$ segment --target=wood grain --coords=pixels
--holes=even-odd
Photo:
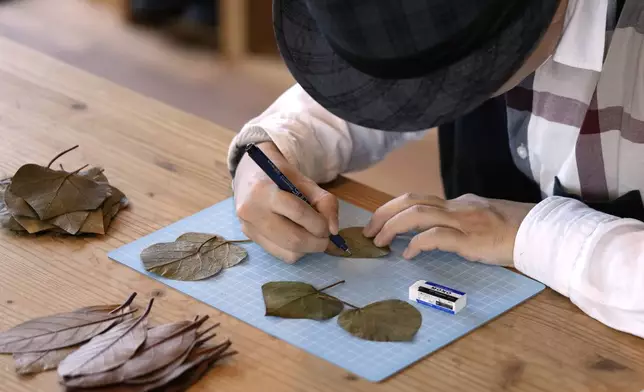
[[[225,162],[227,146],[234,134],[212,123],[140,95],[0,37],[0,172],[12,173],[25,162],[47,163],[56,153],[78,143],[82,147],[60,160],[66,167],[76,168],[85,164],[102,165],[110,181],[129,196],[132,205],[120,213],[105,236],[78,238],[50,236],[21,236],[0,232],[0,330],[34,317],[88,305],[118,303],[137,290],[139,306],[152,296],[158,299],[150,321],[169,322],[207,314],[220,323],[219,336],[231,338],[240,354],[210,373],[190,391],[393,391],[444,390],[467,391],[636,391],[644,388],[644,340],[611,330],[581,313],[566,299],[549,290],[381,384],[368,383],[339,368],[108,259],[106,252],[231,196],[230,181]],[[15,374],[10,356],[0,358],[0,392],[59,391],[53,372],[22,380]],[[390,197],[342,178],[327,187],[348,201],[373,210]]]

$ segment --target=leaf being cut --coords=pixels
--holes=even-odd
[[[385,256],[391,252],[389,246],[381,247],[374,246],[373,239],[365,237],[363,234],[363,227],[349,227],[339,231],[339,235],[345,240],[347,245],[351,252],[351,255],[349,255],[341,249],[331,243],[325,253],[334,256],[346,258],[376,258]]]
[[[108,371],[121,365],[132,357],[145,341],[147,331],[145,321],[150,312],[153,302],[153,298],[143,314],[136,319],[125,321],[101,335],[95,337],[63,360],[58,367],[58,374],[62,377],[68,377],[98,373]]]
[[[332,318],[339,314],[343,308],[343,303],[336,298],[321,292],[311,285],[300,282],[281,281],[265,283],[262,287],[267,316],[275,316],[285,318],[303,318],[317,320],[324,320]]]
[[[338,319],[338,324],[349,333],[359,338],[372,341],[390,342],[407,341],[412,340],[422,324],[422,317],[419,311],[414,307],[408,303],[400,300],[387,300],[373,303],[361,308],[347,311],[341,314]]]
[[[76,345],[86,341],[103,332],[128,315],[136,311],[129,309],[129,304],[125,304],[120,307],[102,311],[78,311],[53,315],[34,319],[23,323],[0,334],[0,353],[20,353],[48,351]],[[123,312],[117,310],[122,308]]]
[[[16,372],[21,375],[31,374],[56,369],[60,362],[77,348],[76,346],[41,352],[19,353],[13,354]]]
[[[34,164],[25,164],[16,172],[8,189],[15,195],[24,199],[35,211],[41,220],[45,220],[71,212],[85,210],[93,210],[99,208],[109,196],[111,191],[109,184],[96,182],[78,174],[55,170]]]
[[[219,236],[196,233],[187,233],[180,237],[175,242],[155,244],[143,250],[140,256],[144,267],[148,271],[161,276],[172,279],[191,281],[206,279],[217,274],[227,266],[234,266],[247,257],[247,252],[242,248]]]

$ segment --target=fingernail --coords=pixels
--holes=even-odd
[[[411,255],[411,252],[408,247],[403,253],[403,258],[408,259],[406,260],[410,259]]]
[[[371,237],[375,234],[372,232],[371,224],[368,224],[363,230],[363,235],[366,237]]]
[[[384,245],[383,242],[382,238],[381,238],[377,236],[373,241],[374,245],[376,245],[378,247],[382,247]]]

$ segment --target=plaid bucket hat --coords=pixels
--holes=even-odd
[[[273,0],[273,21],[278,48],[293,77],[313,99],[335,115],[354,124],[387,131],[416,131],[433,127],[453,120],[474,109],[492,96],[519,68],[536,47],[553,18],[560,0]]]

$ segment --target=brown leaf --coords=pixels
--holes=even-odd
[[[101,208],[103,217],[103,227],[106,232],[112,220],[116,215],[120,209],[128,205],[128,200],[125,196],[120,190],[115,187],[111,187],[112,191],[112,195],[107,199]]]
[[[91,180],[95,181],[99,183],[103,183],[107,184],[109,183],[107,178],[104,174],[104,169],[99,167],[91,167],[91,168],[79,172],[78,174],[81,176],[89,178]]]
[[[124,380],[124,383],[130,385],[144,385],[153,383],[158,381],[162,379],[173,372],[183,364],[194,349],[197,345],[195,341],[191,347],[173,362],[155,371],[143,376],[138,377]]]
[[[60,228],[66,232],[70,234],[74,235],[78,233],[81,227],[88,217],[90,213],[89,211],[77,211],[73,212],[66,213],[48,220],[47,222],[55,226]]]
[[[13,217],[6,208],[3,203],[0,206],[0,227],[6,228],[6,229],[18,232],[22,232],[26,231]]]
[[[82,233],[105,234],[103,212],[101,208],[95,210],[90,212],[80,228],[78,232]]]
[[[195,344],[197,336],[196,330],[208,318],[206,317],[196,322],[182,322],[163,325],[149,329],[147,333],[147,339],[136,355],[120,366],[107,372],[97,373],[79,377],[64,379],[63,384],[68,387],[89,387],[106,386],[120,383],[128,379],[145,376],[162,368],[176,361]]]
[[[22,216],[30,218],[38,218],[36,213],[23,198],[17,196],[12,192],[8,186],[4,193],[4,202],[11,214],[15,216]]]
[[[155,244],[143,250],[140,256],[144,267],[148,271],[170,279],[192,281],[205,279],[218,274],[226,265],[235,266],[247,256],[247,252],[242,248],[233,244],[219,236],[213,235],[207,237],[199,233],[188,233],[188,241],[179,240],[169,243],[161,243]]]
[[[311,285],[301,282],[280,281],[266,283],[262,287],[267,316],[275,316],[285,318],[303,318],[317,320],[324,320],[332,318],[339,314],[343,308],[343,303],[336,298],[321,292]]]
[[[192,382],[186,385],[185,380],[179,378],[186,374],[189,377],[192,372],[204,363],[209,365],[206,369],[202,371],[199,378],[209,370],[212,363],[225,355],[229,356],[235,353],[225,353],[232,344],[228,341],[216,346],[205,348],[195,349],[191,352],[183,363],[172,371],[166,374],[160,379],[154,382],[144,385],[143,392],[152,391],[158,388],[164,387],[162,391],[179,391],[183,389],[170,389],[168,384],[175,381],[182,386],[184,390],[199,379],[193,380],[192,378],[188,378]]]
[[[399,300],[386,300],[373,303],[361,308],[347,311],[341,314],[338,319],[338,324],[349,333],[359,338],[372,341],[394,342],[399,341],[411,341],[422,324],[422,317],[419,311],[413,306],[406,302]]]
[[[125,321],[101,335],[95,337],[61,362],[58,368],[59,377],[69,377],[104,372],[120,366],[133,356],[146,339],[146,328],[145,321],[150,312],[154,300],[151,299],[144,313],[136,319]]]
[[[102,311],[80,311],[58,314],[34,319],[21,324],[7,331],[0,333],[0,353],[20,353],[44,351],[52,350],[76,345],[86,341],[103,332],[112,326],[121,319],[136,311],[130,310],[124,313],[118,312],[111,313]]]
[[[202,362],[192,368],[192,370],[186,372],[182,375],[164,386],[163,387],[163,392],[185,392],[193,385],[197,383],[215,364],[218,361],[224,357],[230,356],[236,354],[234,352],[223,354],[216,354],[212,356],[212,358],[203,360]],[[224,351],[228,348],[227,346]]]
[[[55,369],[62,360],[75,350],[78,348],[75,346],[49,351],[25,353],[14,353],[13,357],[15,364],[16,372],[21,375],[32,374]]]
[[[385,256],[391,252],[389,246],[381,247],[374,246],[373,239],[365,237],[363,234],[363,227],[349,227],[339,231],[339,235],[345,240],[347,245],[351,252],[351,256],[331,243],[325,252],[327,254],[334,256],[346,258],[376,258]]]
[[[12,214],[5,202],[5,197],[6,191],[12,181],[9,179],[4,179],[0,181],[0,227],[15,231],[25,231],[26,229],[18,223],[12,215]],[[33,213],[35,217],[35,212],[27,205],[30,212],[34,212]],[[16,198],[12,194],[9,198]]]
[[[172,368],[166,367],[160,376],[153,380],[140,383],[133,383],[121,384],[98,389],[90,388],[68,388],[67,391],[84,392],[149,392],[153,391],[162,392],[183,392],[196,382],[219,360],[234,355],[236,352],[225,352],[230,348],[231,342],[227,341],[217,346],[197,349],[193,349],[186,353],[184,358],[177,364],[177,362],[171,364]]]
[[[21,225],[29,234],[33,234],[45,231],[50,230],[56,227],[52,224],[45,221],[42,221],[37,218],[31,218],[29,217],[17,215],[13,217],[17,223]]]
[[[96,182],[78,174],[54,170],[34,164],[25,164],[16,172],[8,189],[15,195],[24,199],[35,211],[41,220],[46,220],[66,213],[83,210],[93,210],[101,206],[110,193],[111,189],[109,184]]]

